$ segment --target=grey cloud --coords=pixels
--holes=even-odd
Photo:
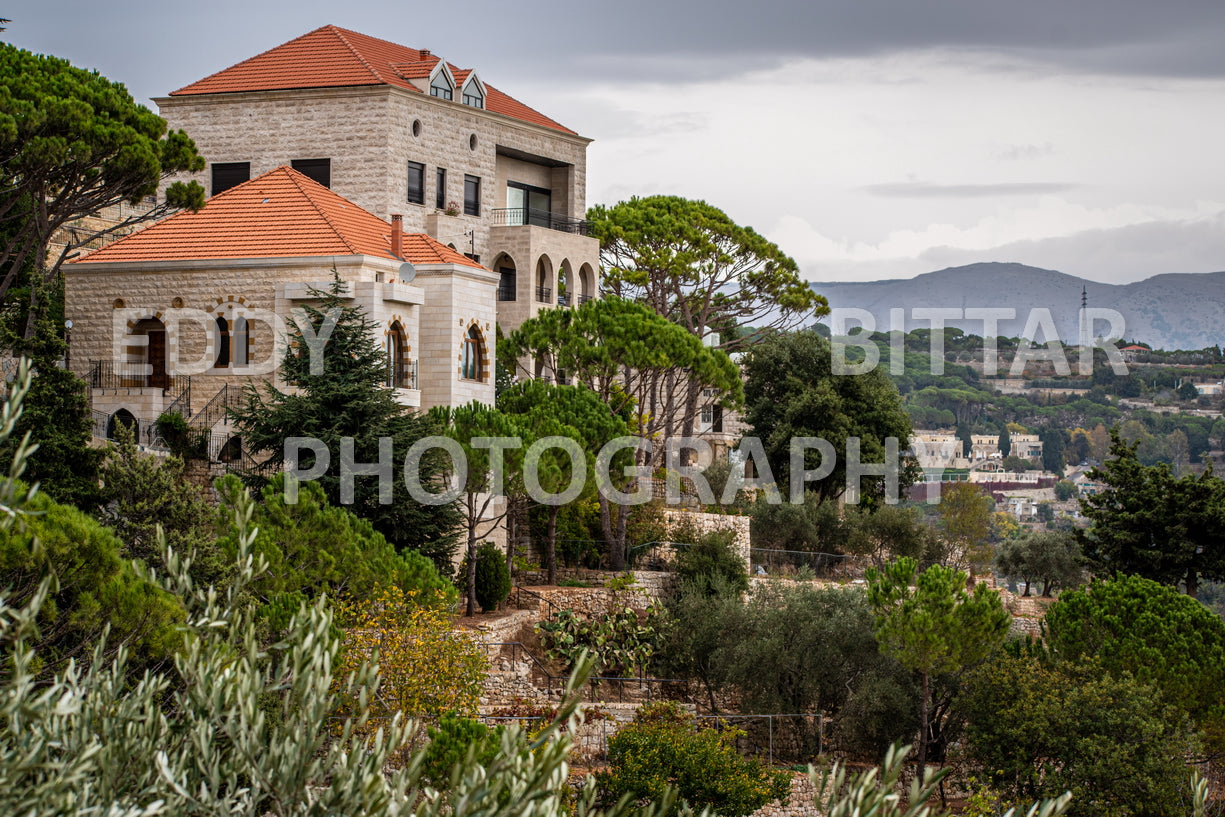
[[[871,185],[864,188],[865,191],[877,196],[897,198],[969,198],[1057,194],[1076,189],[1079,185],[1066,183],[1048,182],[995,183],[973,184],[939,184],[920,182],[903,182]]]
[[[340,7],[322,0],[220,0],[196,6],[145,0],[127,0],[122,16],[109,7],[84,0],[19,0],[5,15],[14,19],[4,36],[21,46],[62,55],[128,84],[138,100],[160,95],[328,22],[410,45],[429,48],[459,65],[476,67],[495,85],[542,78],[563,89],[579,88],[591,81],[670,82],[723,78],[801,58],[868,57],[916,50],[949,49],[1033,59],[1065,69],[1136,75],[1225,77],[1225,4],[1217,0],[1077,0],[1031,0],[1021,3],[986,0],[792,0],[745,3],[740,0],[623,0],[617,3],[573,3],[564,7],[538,0],[510,4],[500,0],[476,0],[463,4],[414,4],[377,0]],[[216,37],[218,20],[243,20]]]

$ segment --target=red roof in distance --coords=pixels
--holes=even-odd
[[[421,93],[408,79],[426,77],[439,58],[432,54],[331,25],[327,25],[172,92],[170,96],[331,87],[390,85]],[[490,111],[570,134],[575,132],[487,84],[485,107]]]
[[[396,259],[391,250],[392,225],[288,166],[282,166],[212,197],[199,212],[182,211],[71,262],[78,265],[90,263],[344,256],[359,255]],[[405,233],[402,242],[403,259],[415,264],[453,264],[482,269],[481,265],[423,233]]]

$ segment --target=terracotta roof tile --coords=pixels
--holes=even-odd
[[[309,88],[359,86],[384,84],[420,92],[409,80],[428,76],[430,70],[412,67],[420,62],[432,69],[438,58],[418,50],[334,26],[324,26],[184,87],[171,92],[170,96]],[[575,132],[487,84],[486,110],[571,134]],[[461,86],[470,70],[460,72],[450,66]]]
[[[212,197],[198,213],[184,211],[104,247],[72,263],[126,262],[364,255],[395,259],[390,247],[391,225],[297,171],[283,166]],[[477,268],[482,266],[424,234],[409,233],[403,237],[404,259],[416,264],[450,263]]]

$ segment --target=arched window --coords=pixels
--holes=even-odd
[[[470,380],[480,380],[482,368],[481,336],[478,327],[474,324],[469,329],[464,342],[461,377]]]
[[[231,339],[228,321],[222,316],[217,316],[216,321],[216,355],[215,368],[229,368],[231,360]]]
[[[233,329],[231,337],[231,355],[234,366],[245,366],[249,363],[250,343],[248,321],[243,316],[236,316],[233,321]]]
[[[388,363],[388,370],[386,385],[392,388],[407,388],[404,349],[405,345],[403,328],[399,322],[394,322],[386,335],[385,347]]]

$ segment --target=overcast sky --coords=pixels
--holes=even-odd
[[[635,195],[665,193],[705,199],[771,238],[800,262],[805,277],[818,282],[902,277],[975,261],[1015,261],[1109,282],[1129,282],[1162,273],[1225,271],[1225,3],[1142,0],[754,0],[619,0],[615,2],[333,2],[265,0],[73,2],[10,0],[0,10],[13,21],[2,36],[25,48],[60,55],[124,83],[142,103],[327,23],[431,50],[590,137],[588,203],[611,203]]]

